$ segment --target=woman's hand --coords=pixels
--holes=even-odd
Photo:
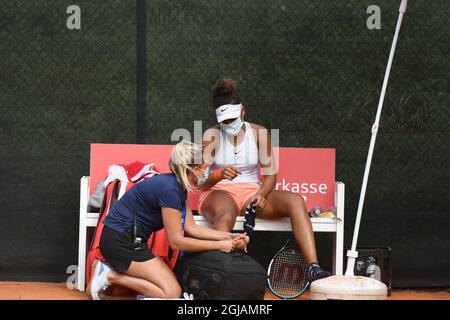
[[[223,252],[227,253],[231,252],[234,248],[234,241],[232,240],[220,240],[219,243],[219,250]]]
[[[250,240],[248,236],[244,233],[231,233],[230,235],[230,239],[228,240],[221,240],[219,246],[220,246],[219,250],[228,253],[234,250],[242,250],[246,252],[247,252],[247,246]]]
[[[254,196],[250,198],[250,203],[254,202],[256,207],[256,209],[262,209],[264,208],[266,204],[266,198],[259,194],[255,194]]]
[[[244,233],[232,233],[232,238],[234,249],[235,250],[242,250],[246,252],[247,252],[247,246],[250,240],[248,236]]]
[[[241,250],[247,252],[247,248],[248,240],[247,240],[244,238],[241,238],[237,239],[233,239],[233,242],[234,250]]]
[[[231,239],[236,240],[243,240],[245,244],[248,244],[250,239],[249,238],[246,234],[247,233],[231,233]]]
[[[232,166],[217,170],[214,174],[215,178],[218,179],[222,180],[223,179],[232,180],[242,173],[239,170]]]

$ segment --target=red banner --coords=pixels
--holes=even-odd
[[[278,157],[278,169],[276,189],[294,192],[302,195],[305,199],[308,211],[315,206],[319,206],[324,210],[330,209],[334,204],[335,162],[335,149],[311,148],[280,148],[274,150]],[[136,161],[147,163],[154,163],[159,172],[170,172],[168,162],[173,145],[144,145],[122,144],[91,144],[90,167],[90,191],[92,195],[98,181],[106,178],[110,164],[127,164]],[[197,210],[197,196],[190,194],[188,199],[192,210]]]

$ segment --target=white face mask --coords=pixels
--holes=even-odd
[[[200,187],[205,184],[209,176],[210,171],[210,167],[207,167],[203,172],[203,177],[198,177],[197,186],[198,187]]]
[[[243,123],[240,117],[239,116],[236,120],[231,123],[227,124],[222,124],[224,129],[227,134],[233,136],[237,136],[239,133],[242,127]]]

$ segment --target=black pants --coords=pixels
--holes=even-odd
[[[123,273],[128,270],[132,261],[139,262],[144,262],[152,259],[156,256],[148,249],[147,244],[148,240],[139,233],[137,234],[143,239],[141,247],[135,249],[134,240],[134,233],[132,228],[123,232],[119,232],[104,225],[101,236],[99,245],[101,253],[108,263],[112,266],[113,270],[119,273]]]

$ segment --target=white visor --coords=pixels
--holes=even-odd
[[[242,106],[241,104],[227,104],[221,106],[217,108],[216,109],[217,122],[219,123],[225,120],[238,118],[241,114]]]

